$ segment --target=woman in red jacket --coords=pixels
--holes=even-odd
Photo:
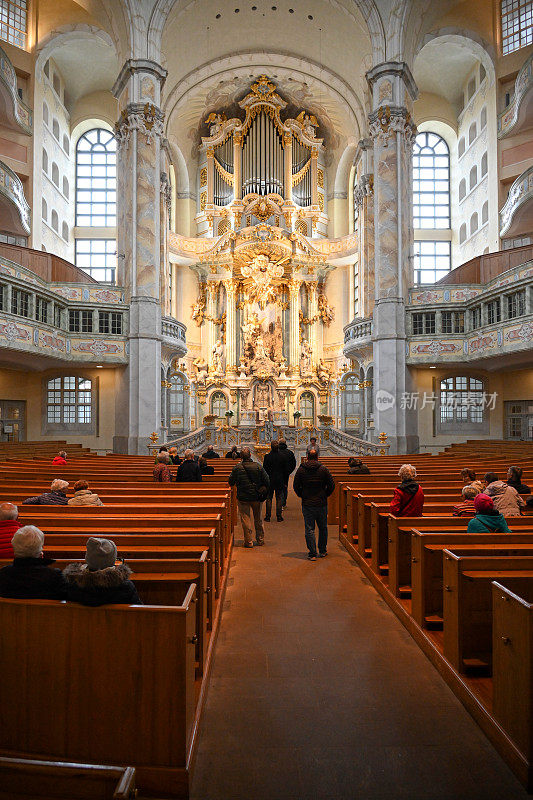
[[[417,474],[415,466],[408,464],[401,465],[398,475],[401,482],[395,489],[389,510],[392,515],[399,517],[411,517],[422,516],[422,511],[424,503],[424,494],[422,489],[415,479]]]
[[[18,520],[18,509],[16,505],[8,502],[2,502],[0,505],[0,558],[5,559],[14,557],[14,553],[11,541],[14,534],[22,525]]]

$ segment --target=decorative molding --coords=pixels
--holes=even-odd
[[[144,104],[140,103],[130,103],[122,112],[120,118],[116,124],[115,129],[115,137],[120,146],[128,147],[130,136],[133,131],[137,131],[144,135],[148,144],[151,144],[155,137],[162,137],[164,124],[164,115],[162,111],[154,105],[149,103]]]
[[[413,122],[410,114],[405,107],[393,106],[382,106],[369,115],[369,132],[372,138],[384,147],[388,145],[390,137],[397,133],[404,135],[405,144],[409,147],[413,147],[417,132],[417,128]]]

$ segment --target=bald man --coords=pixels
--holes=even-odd
[[[14,534],[22,525],[18,522],[18,510],[17,506],[9,502],[2,502],[0,505],[0,558],[14,558],[14,553],[11,541]]]

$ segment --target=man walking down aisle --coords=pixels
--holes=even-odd
[[[293,484],[294,491],[302,501],[302,512],[304,520],[306,542],[308,549],[308,559],[315,562],[317,557],[325,557],[327,553],[328,530],[327,525],[327,498],[332,494],[335,484],[330,471],[318,461],[318,454],[316,450],[310,448],[307,458],[296,472]],[[315,533],[315,522],[318,528],[318,553]]]
[[[269,489],[269,477],[261,465],[252,461],[250,448],[246,447],[242,451],[242,462],[234,467],[230,475],[228,482],[230,486],[236,486],[239,513],[244,536],[244,546],[251,549],[254,545],[253,537],[255,529],[256,546],[264,545],[264,530],[261,517],[262,513],[262,502],[266,499]]]
[[[263,462],[263,467],[268,475],[270,483],[270,487],[265,506],[265,521],[270,521],[271,517],[272,504],[274,493],[276,502],[276,517],[278,522],[283,521],[282,513],[284,493],[284,487],[289,478],[286,472],[287,465],[285,458],[279,450],[279,444],[277,440],[272,440],[271,445],[271,451],[265,454]]]

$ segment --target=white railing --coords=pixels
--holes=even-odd
[[[372,322],[371,318],[364,318],[366,319],[355,320],[344,327],[344,340],[345,344],[352,342],[366,340],[370,340],[372,335]]]
[[[14,232],[24,235],[30,234],[30,208],[25,197],[22,183],[16,174],[4,163],[0,161],[0,193],[10,201],[16,208],[20,221],[20,229]]]
[[[162,317],[161,322],[161,334],[163,339],[172,346],[177,347],[181,350],[183,355],[187,352],[186,341],[186,326],[182,323],[170,317]]]
[[[524,99],[531,89],[533,85],[533,53],[526,61],[518,73],[515,83],[514,97],[510,104],[498,117],[498,138],[503,138],[513,131],[518,122],[521,108]]]
[[[6,54],[2,48],[0,48],[0,79],[3,85],[8,91],[12,105],[13,121],[26,133],[32,135],[33,118],[32,111],[21,99],[18,94],[18,88],[16,74],[14,67]]]
[[[505,236],[510,230],[514,216],[519,208],[523,206],[533,198],[533,167],[530,167],[517,178],[510,187],[507,199],[503,207],[500,212],[500,237]]]

